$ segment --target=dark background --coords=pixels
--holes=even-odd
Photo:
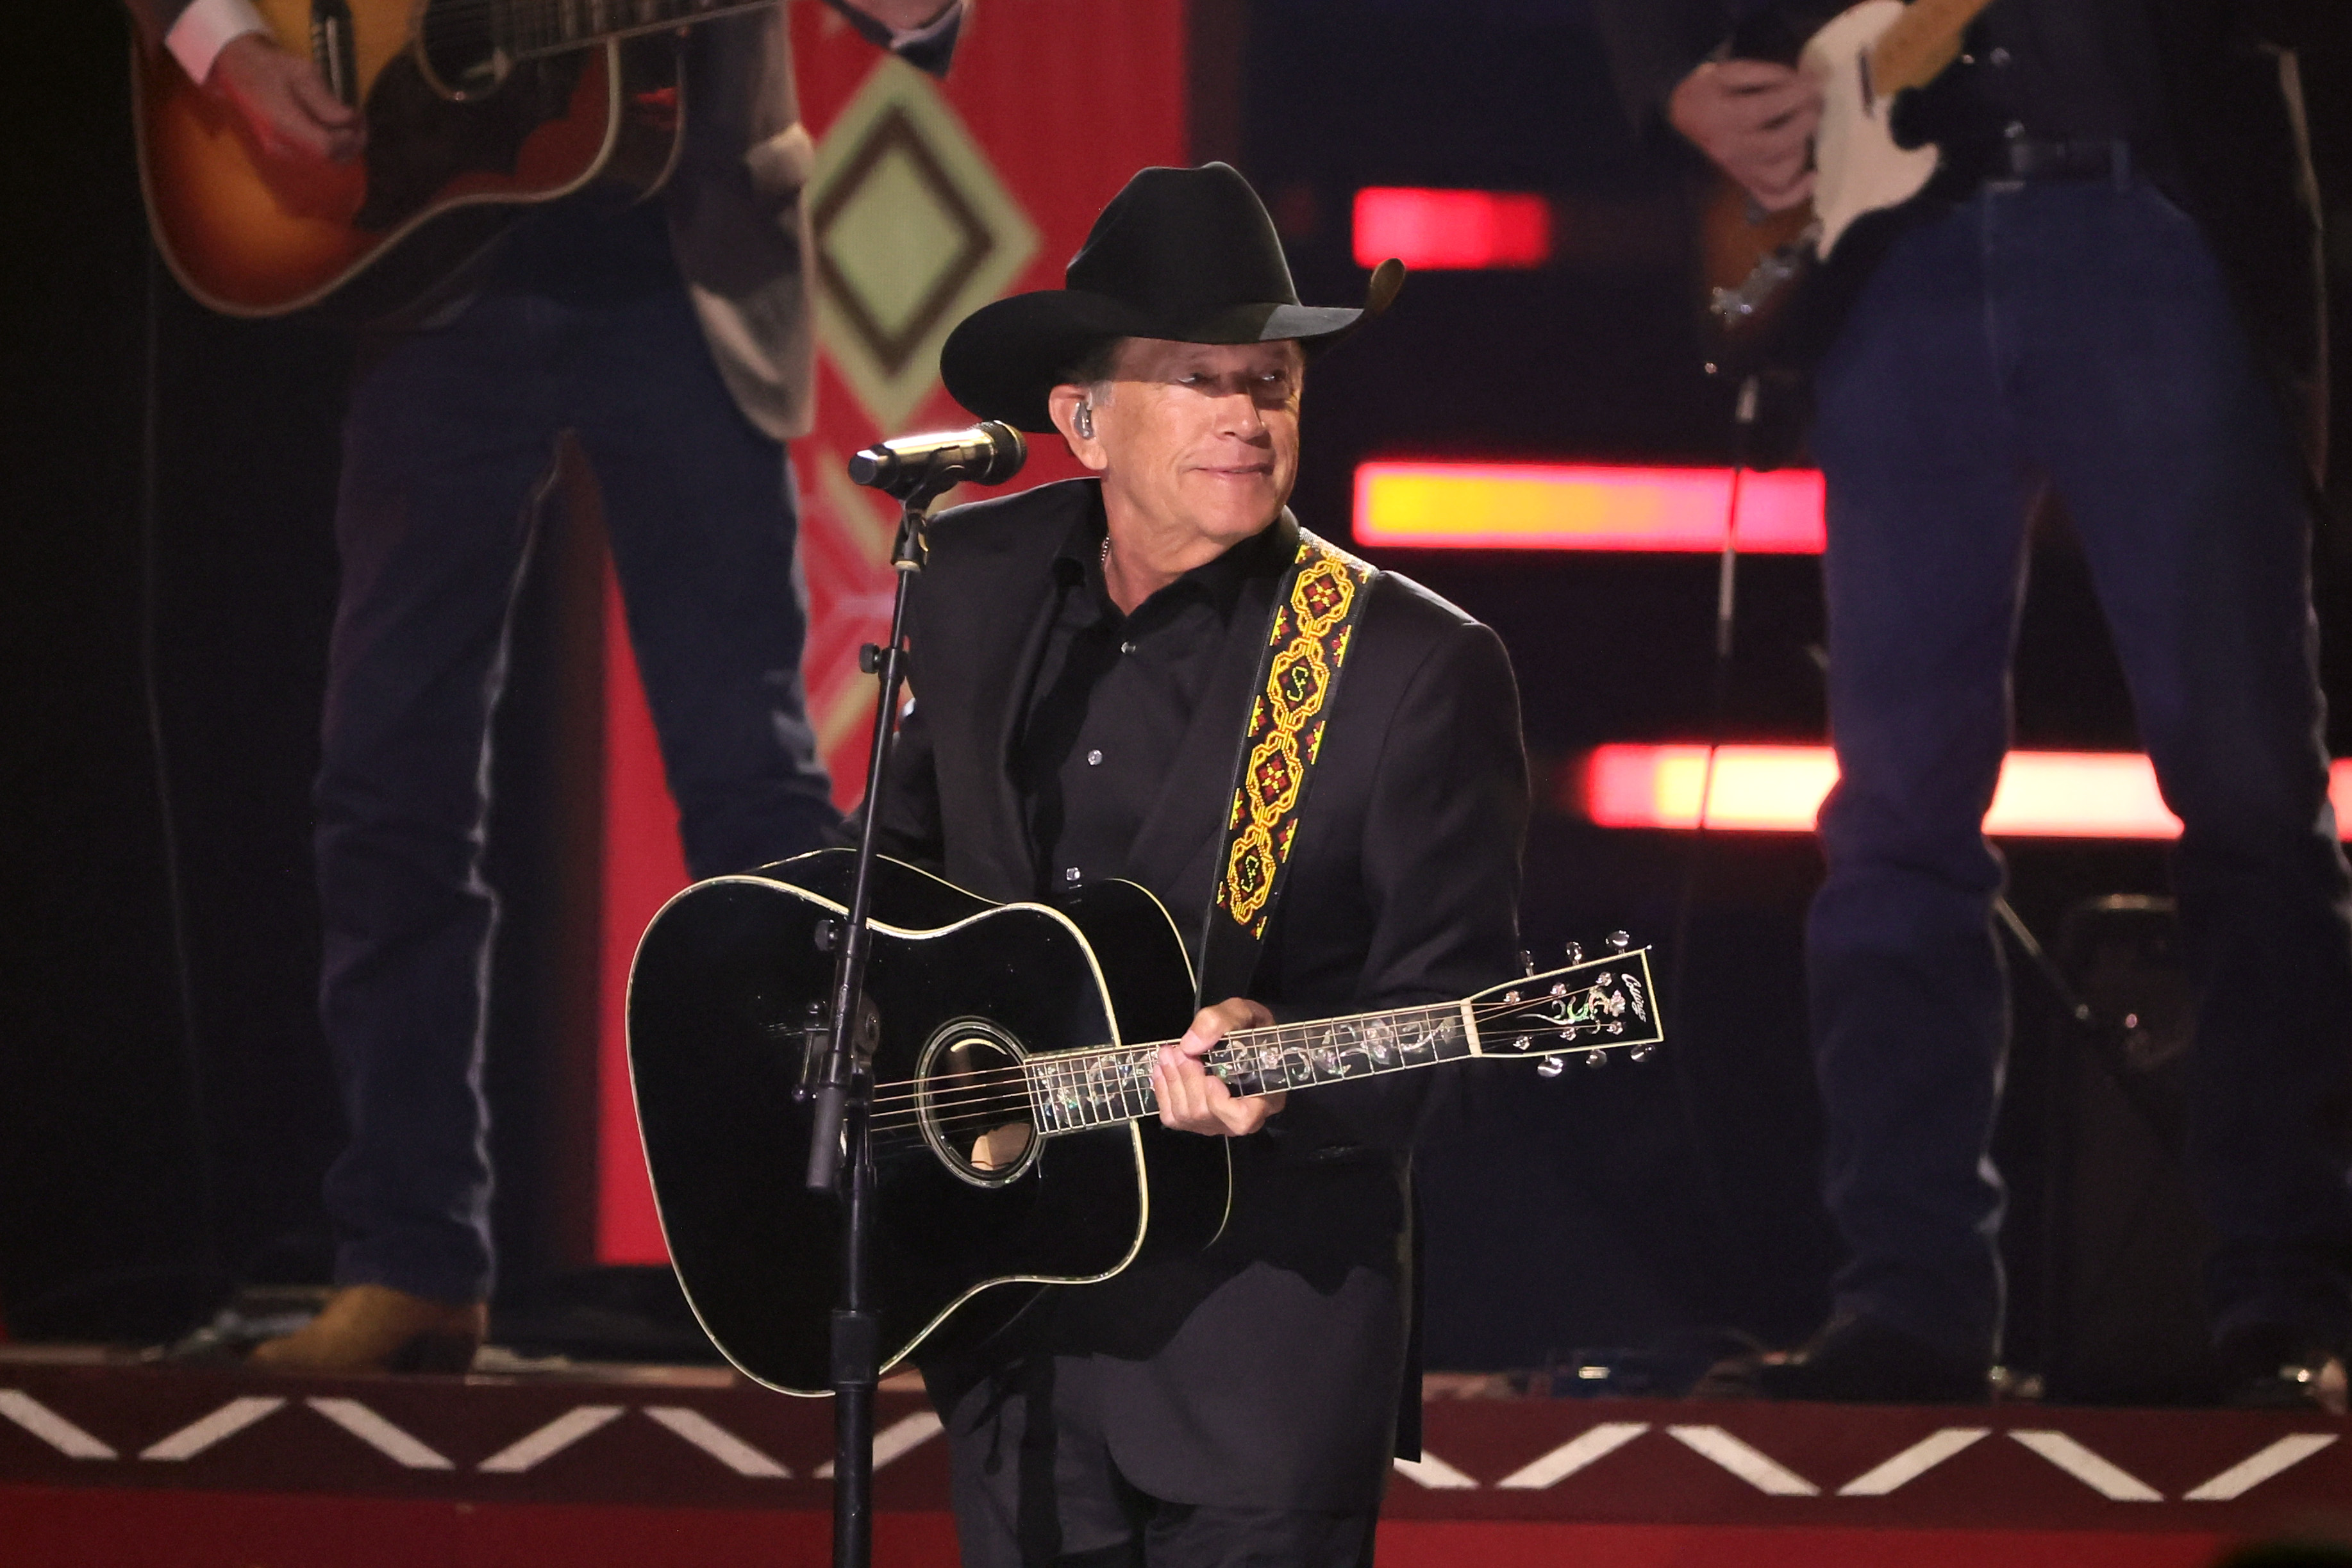
[[[168,1338],[243,1281],[321,1279],[328,1252],[317,1181],[340,1141],[339,1112],[311,1003],[317,952],[307,801],[335,566],[328,527],[348,342],[314,324],[224,321],[188,303],[151,257],[139,205],[119,13],[91,3],[32,8],[17,18],[5,142],[5,562],[0,562],[0,1318],[17,1337]],[[1691,890],[1672,1047],[1652,1062],[1559,1077],[1496,1068],[1441,1118],[1424,1158],[1432,1365],[1528,1367],[1580,1352],[1703,1346],[1725,1330],[1787,1341],[1815,1326],[1836,1251],[1812,1188],[1820,1131],[1804,1046],[1798,931],[1819,863],[1806,837],[1601,832],[1557,805],[1571,759],[1601,742],[1708,736],[1714,559],[1391,552],[1380,555],[1496,626],[1515,656],[1543,806],[1530,844],[1526,930],[1539,954],[1621,928],[1669,945]],[[1202,33],[1232,50],[1202,63],[1201,154],[1235,157],[1275,208],[1306,299],[1341,302],[1361,292],[1347,235],[1351,193],[1371,184],[1542,191],[1559,214],[1559,258],[1534,271],[1421,275],[1396,313],[1318,372],[1297,507],[1310,525],[1340,530],[1354,464],[1375,455],[1725,461],[1730,392],[1706,376],[1694,311],[1694,161],[1624,122],[1580,7],[1558,0],[1203,0]],[[572,1149],[579,997],[562,983],[578,928],[580,791],[560,764],[579,747],[594,530],[571,516],[551,527],[518,631],[516,672],[499,731],[492,875],[507,900],[491,1051],[506,1311],[543,1295],[580,1258]],[[2041,527],[2016,683],[2021,746],[2132,747],[2127,702],[2062,517]],[[1724,740],[1822,738],[1816,563],[1770,556],[1744,562]],[[2034,979],[2023,974],[2003,1160],[2015,1189],[2016,1355],[2034,1355],[2053,1030]],[[2164,889],[2160,850],[2028,840],[2008,846],[2016,907],[2047,941],[2083,898]],[[2352,44],[2304,69],[2334,230],[2339,386],[2352,332]],[[2352,691],[2352,584],[2340,527],[2315,555],[2329,689]]]

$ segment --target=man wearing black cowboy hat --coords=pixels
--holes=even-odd
[[[885,849],[997,900],[1047,899],[1109,877],[1138,881],[1161,899],[1192,949],[1206,1007],[1152,1072],[1167,1126],[1228,1140],[1235,1194],[1225,1230],[1206,1251],[1045,1294],[983,1343],[929,1352],[923,1370],[951,1438],[956,1507],[965,1563],[1363,1563],[1391,1454],[1418,1452],[1407,1151],[1434,1075],[1400,1074],[1255,1100],[1234,1099],[1199,1059],[1230,1028],[1457,998],[1511,974],[1528,782],[1510,664],[1494,633],[1404,578],[1376,571],[1306,533],[1284,506],[1297,468],[1301,382],[1307,359],[1388,304],[1402,275],[1393,261],[1374,275],[1366,310],[1301,307],[1265,209],[1233,169],[1146,169],[1108,205],[1057,289],[999,300],[961,323],[942,351],[946,385],[973,414],[1060,435],[1095,475],[942,513],[913,605],[913,708],[881,808]]]

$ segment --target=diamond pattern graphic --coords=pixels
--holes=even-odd
[[[897,60],[884,59],[824,135],[809,195],[816,259],[820,342],[878,426],[894,431],[936,387],[939,346],[962,316],[1000,294],[1021,274],[1039,247],[1037,232],[961,121],[924,74]]]

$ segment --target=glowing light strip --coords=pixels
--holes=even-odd
[[[1537,268],[1553,255],[1550,203],[1542,195],[1472,190],[1375,187],[1357,191],[1352,212],[1353,253],[1359,264],[1369,268],[1393,256],[1413,269],[1481,269]]]
[[[1568,465],[1373,461],[1358,466],[1352,522],[1359,543],[1431,548],[1581,550],[1632,552],[1715,552],[1723,548],[1730,483],[1730,469]],[[1747,553],[1820,553],[1824,542],[1822,479],[1818,471],[1790,469],[1744,475],[1741,481],[1737,543]]]
[[[1727,745],[1718,749],[1711,785],[1706,784],[1707,749],[1703,745],[1614,745],[1600,746],[1570,776],[1565,805],[1599,825],[1612,827],[1692,828],[1700,822],[1702,788],[1708,790],[1707,826],[1731,831],[1811,832],[1822,802],[1838,776],[1833,753],[1826,747]],[[2181,825],[2163,805],[2147,758],[2131,753],[2012,752],[2007,758],[1984,828],[1995,836],[2158,839],[2178,837]],[[2331,795],[2341,825],[2352,822],[2352,762],[2337,762],[2331,770]]]

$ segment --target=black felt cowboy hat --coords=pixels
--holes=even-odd
[[[1047,395],[1103,341],[1128,336],[1223,345],[1297,339],[1309,352],[1334,342],[1387,308],[1403,282],[1402,263],[1387,260],[1372,274],[1363,308],[1302,306],[1273,224],[1255,193],[1237,171],[1220,162],[1195,168],[1148,167],[1132,177],[1104,210],[1066,271],[1066,288],[1012,296],[982,307],[957,326],[941,348],[940,371],[948,391],[971,413],[1034,432],[1051,431]]]

